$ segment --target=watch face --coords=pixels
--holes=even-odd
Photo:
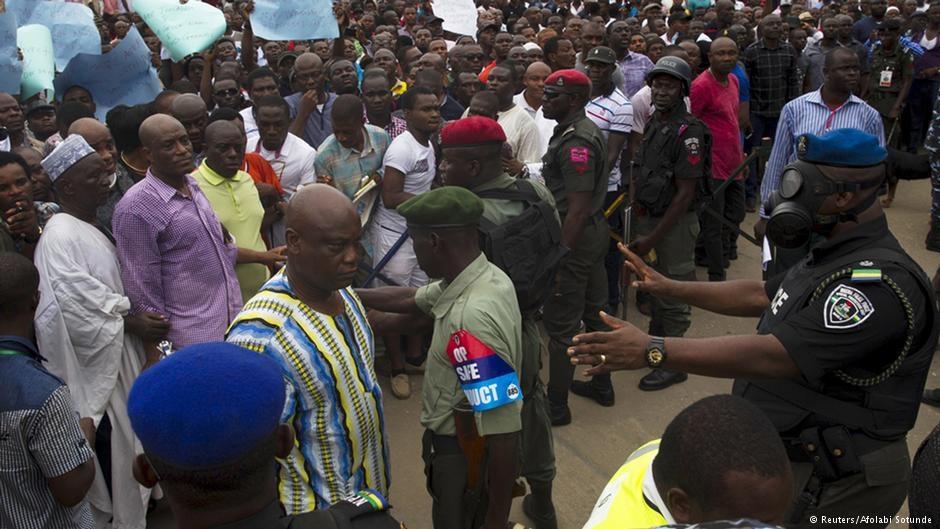
[[[662,350],[658,348],[654,348],[649,350],[647,354],[648,360],[651,365],[659,365],[663,361],[664,355]]]

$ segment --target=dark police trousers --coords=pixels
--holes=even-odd
[[[548,386],[548,399],[553,404],[566,404],[575,368],[570,362],[566,352],[572,338],[581,331],[582,321],[586,332],[609,330],[599,317],[599,311],[605,309],[608,301],[606,271],[603,261],[608,249],[608,226],[600,212],[588,219],[579,243],[563,258],[558,273],[558,286],[546,302],[543,311],[543,322],[549,337],[550,380]],[[609,383],[609,374],[594,377]]]

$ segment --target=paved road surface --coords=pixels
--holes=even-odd
[[[572,424],[555,430],[555,445],[558,471],[554,495],[561,529],[576,529],[583,525],[604,485],[630,452],[647,441],[659,437],[669,420],[685,406],[707,395],[730,392],[731,381],[691,376],[688,382],[661,392],[647,393],[635,388],[644,371],[615,373],[613,379],[617,394],[617,404],[612,408],[604,408],[573,395],[570,403],[574,419]],[[430,500],[424,488],[423,466],[420,456],[420,376],[413,379],[416,394],[409,401],[400,401],[391,396],[386,384],[386,424],[391,445],[392,477],[391,499],[396,517],[405,522],[410,529],[430,529]],[[931,276],[940,262],[940,254],[925,251],[923,242],[928,226],[930,187],[927,181],[901,183],[893,206],[888,211],[889,225],[902,244]],[[695,309],[690,337],[753,333],[757,319],[723,317]],[[760,251],[742,239],[739,245],[739,258],[731,267],[729,278],[760,278]],[[915,428],[908,439],[912,454],[917,446],[940,420],[940,411],[923,405]],[[175,528],[163,504],[152,517],[151,527],[158,529]],[[940,387],[940,360],[935,359],[926,387]],[[631,307],[629,320],[642,328],[646,328],[648,320]],[[521,500],[516,500],[511,520],[526,523],[521,507]],[[751,213],[743,225],[750,229],[757,216]],[[699,269],[699,277],[705,277],[704,270]]]

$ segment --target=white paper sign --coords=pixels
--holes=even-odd
[[[432,5],[435,15],[443,19],[443,29],[457,34],[464,35],[475,36],[477,29],[476,25],[477,19],[477,10],[473,0],[435,0]]]

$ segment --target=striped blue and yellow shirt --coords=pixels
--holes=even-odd
[[[336,317],[314,311],[296,296],[290,286],[286,274],[282,271],[267,282],[258,294],[249,300],[228,331],[228,341],[269,356],[279,363],[286,379],[288,394],[281,422],[292,424],[296,435],[295,447],[286,459],[278,461],[278,484],[280,500],[287,514],[297,514],[327,507],[358,491],[371,488],[387,496],[389,483],[388,450],[384,429],[382,393],[374,371],[374,339],[361,303],[351,288],[340,291],[345,303],[345,313]]]

